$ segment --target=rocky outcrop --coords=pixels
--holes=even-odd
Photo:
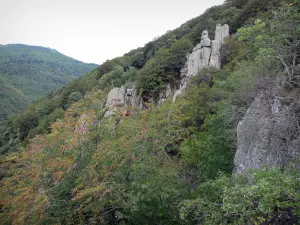
[[[177,97],[177,96],[181,95],[188,85],[192,77],[193,77],[200,71],[205,68],[212,67],[218,69],[221,67],[220,58],[220,49],[223,42],[225,38],[229,36],[229,26],[227,25],[221,26],[219,23],[216,28],[216,33],[215,40],[211,41],[207,30],[203,30],[200,43],[195,46],[192,53],[186,55],[186,61],[185,66],[181,68],[180,75],[181,80],[180,82],[179,89],[177,90],[172,89],[170,85],[166,86],[164,91],[161,92],[155,102],[158,105],[160,105],[168,99],[172,98],[174,103]],[[134,107],[143,108],[137,96],[136,90],[134,88],[130,89],[125,89],[122,85],[122,87],[113,89],[109,92],[106,105],[107,109],[105,116],[110,116],[115,114],[117,110],[122,110],[126,107]]]
[[[214,40],[213,39],[211,46],[211,52],[209,66],[210,67],[218,69],[220,69],[221,66],[220,51],[222,43],[220,41]]]
[[[264,166],[282,166],[291,162],[295,162],[300,159],[300,98],[296,99],[287,97],[280,97],[278,94],[278,87],[273,87],[272,89],[259,93],[243,118],[239,123],[237,127],[237,150],[234,161],[236,174],[249,170],[247,169],[255,169]]]
[[[108,93],[106,105],[107,110],[105,116],[107,117],[113,115],[118,111],[126,110],[126,108],[131,107],[139,107],[139,102],[140,102],[136,91],[134,87],[129,89],[128,87],[127,89],[123,86],[119,88],[114,88]]]
[[[213,68],[220,69],[221,66],[220,53],[221,46],[225,39],[225,38],[229,37],[229,26],[227,25],[221,26],[219,23],[216,27],[215,36],[215,40],[211,41],[209,38],[207,30],[203,30],[200,43],[194,48],[192,53],[187,55],[187,60],[185,66],[181,70],[181,78],[182,78],[179,89],[175,93],[173,97],[173,102],[175,102],[177,97],[183,93],[186,88],[191,77],[195,76],[198,72],[205,68],[209,68],[209,67]]]
[[[229,36],[229,27],[226,23],[224,26],[221,26],[221,24],[217,24],[215,34],[215,40],[217,41],[221,41],[219,42],[223,43],[225,39],[226,38]]]

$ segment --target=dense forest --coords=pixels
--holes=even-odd
[[[279,80],[285,87],[281,94],[291,99],[300,95],[300,0],[295,0],[226,0],[223,5],[212,7],[199,17],[192,19],[176,29],[122,56],[105,62],[97,68],[44,98],[30,104],[21,112],[0,124],[0,200],[0,224],[203,224],[300,224],[300,186],[299,161],[280,167],[263,167],[241,174],[234,173],[234,157],[237,147],[237,124],[244,116],[258,93]],[[155,101],[168,84],[178,86],[180,70],[184,65],[187,53],[200,42],[201,32],[206,28],[213,37],[216,24],[229,24],[231,35],[221,47],[221,70],[208,68],[199,72],[184,93],[173,103],[170,99],[158,107]],[[122,86],[136,88],[141,99],[145,100],[143,111],[132,106],[129,113],[120,112],[105,118],[107,93],[113,88]],[[300,125],[300,108],[298,120]]]
[[[93,64],[88,64],[75,60],[60,53],[55,50],[47,48],[35,46],[31,46],[19,44],[11,44],[7,45],[0,45],[0,84],[1,88],[0,97],[0,120],[8,119],[8,116],[20,110],[33,101],[59,88],[82,75],[97,67]]]

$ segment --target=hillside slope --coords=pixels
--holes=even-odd
[[[256,224],[300,224],[300,175],[299,171],[300,109],[300,68],[300,1],[228,0],[224,4],[207,10],[204,14],[138,49],[134,50],[123,56],[107,61],[98,68],[74,81],[52,94],[28,106],[14,117],[0,124],[0,200],[0,220],[4,225],[15,224],[114,224],[127,225],[152,224],[156,225],[241,224],[251,225]],[[228,26],[219,26],[227,22],[233,35],[228,34]],[[177,98],[171,99],[177,91]]]
[[[68,83],[83,74],[90,71],[97,66],[93,64],[88,64],[75,60],[60,53],[52,49],[41,47],[18,44],[11,44],[7,45],[0,45],[0,84],[1,88],[0,95],[0,120],[6,119],[10,115],[25,107],[24,106],[54,90]]]

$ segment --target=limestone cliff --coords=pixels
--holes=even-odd
[[[234,161],[235,167],[235,172],[240,173],[249,169],[255,169],[264,166],[283,166],[289,163],[296,162],[300,157],[300,98],[290,97],[283,97],[279,95],[281,87],[275,86],[269,90],[263,91],[257,95],[257,96],[244,117],[239,123],[237,129],[237,150]]]
[[[181,78],[182,78],[179,89],[175,93],[173,97],[173,103],[179,95],[186,89],[187,85],[191,78],[195,76],[200,70],[211,67],[212,68],[220,69],[221,65],[220,55],[220,51],[223,41],[224,43],[225,38],[229,37],[229,26],[227,25],[221,26],[219,23],[216,27],[215,36],[215,40],[211,41],[208,36],[208,31],[202,31],[201,41],[193,50],[190,54],[187,55],[187,60],[185,66],[181,70]]]
[[[180,79],[181,77],[180,86],[178,90],[172,90],[170,84],[167,84],[164,91],[159,94],[156,104],[160,105],[168,99],[173,98],[173,103],[176,99],[176,97],[180,95],[186,88],[191,78],[195,76],[198,72],[205,68],[209,68],[210,67],[218,69],[221,67],[220,56],[220,52],[221,46],[225,38],[229,36],[229,26],[227,25],[221,26],[219,23],[216,27],[215,36],[215,40],[211,41],[207,30],[203,30],[200,43],[196,45],[191,53],[187,54],[187,59],[185,65],[181,70]],[[135,88],[130,89],[126,89],[122,86],[123,87],[112,89],[109,93],[107,99],[106,108],[108,109],[105,115],[110,116],[114,114],[119,110],[126,110],[126,107],[134,107],[143,108],[142,103],[138,98]]]

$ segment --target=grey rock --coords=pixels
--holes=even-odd
[[[211,40],[209,38],[208,31],[206,30],[205,29],[202,33],[201,37],[201,41],[200,44],[201,48],[206,47],[210,47],[211,45]]]
[[[187,75],[188,77],[192,77],[196,75],[200,70],[208,66],[210,57],[211,49],[207,47],[205,47],[193,52],[189,55],[189,56],[187,64]]]
[[[172,95],[172,90],[169,84],[168,84],[165,89],[166,90],[162,91],[159,95],[159,98],[157,104],[160,105],[164,102],[168,100]]]
[[[198,50],[202,48],[200,47],[202,47],[200,43],[198,44],[193,48],[193,52]]]
[[[179,89],[175,91],[172,101],[173,103],[175,102],[177,97],[182,94],[185,89],[187,88],[188,84],[188,83],[190,80],[190,78],[188,77],[186,77],[182,79],[180,84],[180,88]]]
[[[209,62],[211,54],[211,48],[207,47],[202,48],[204,49],[200,49],[203,51],[200,51],[200,67],[198,69],[197,73],[201,70],[208,67],[209,66]]]
[[[204,39],[201,41],[201,47],[211,47],[211,40],[208,38]]]
[[[238,123],[237,130],[237,149],[234,160],[235,169],[233,170],[237,173],[241,173],[250,169],[255,169],[264,166],[283,166],[290,162],[295,162],[300,156],[300,134],[298,116],[295,111],[295,107],[290,107],[285,105],[280,101],[280,97],[277,95],[278,91],[278,87],[273,87],[272,90],[264,91],[259,94],[249,108],[243,119]]]
[[[179,89],[180,90],[177,90],[174,94],[172,102],[174,103],[176,101],[177,97],[181,95],[183,92],[183,91]]]
[[[215,40],[220,41],[222,43],[223,43],[225,38],[229,37],[229,27],[226,23],[224,26],[221,26],[221,24],[217,24],[215,34]]]
[[[135,88],[125,89],[125,87],[123,86],[119,88],[114,88],[108,93],[106,105],[107,110],[105,116],[108,117],[113,115],[118,111],[123,110],[127,107],[139,107],[140,105],[139,99],[136,92]]]
[[[220,55],[220,53],[221,45],[222,45],[220,41],[216,40],[213,40],[211,46],[212,51],[211,54],[214,55]]]
[[[209,38],[208,31],[206,30],[204,30],[201,35],[201,39]]]
[[[221,65],[220,64],[220,56],[218,55],[211,55],[210,60],[209,66],[212,68],[220,69]]]
[[[217,40],[213,40],[212,42],[211,49],[212,49],[210,59],[209,66],[217,69],[220,69],[221,65],[220,58],[220,54],[221,42]]]
[[[135,88],[134,86],[133,88],[127,89],[125,92],[124,99],[126,108],[127,107],[138,107],[139,105],[139,100],[136,89]]]
[[[221,26],[219,23],[216,27],[216,33],[215,40],[211,41],[209,38],[208,31],[206,30],[203,31],[201,37],[201,42],[194,48],[192,53],[187,55],[187,61],[185,65],[181,70],[180,76],[182,80],[178,91],[176,91],[173,97],[173,102],[176,101],[176,97],[180,95],[185,89],[187,85],[190,78],[195,76],[200,71],[205,68],[211,67],[212,68],[220,69],[221,65],[220,56],[220,52],[221,46],[225,38],[229,36],[229,26],[227,25]]]
[[[120,88],[113,88],[108,94],[107,98],[106,107],[115,107],[116,105],[120,105],[125,104],[124,97],[125,93],[125,89],[123,86]]]
[[[190,77],[195,76],[198,72],[199,68],[201,64],[200,59],[201,49],[198,50],[193,52],[189,55],[189,57],[187,63],[187,76]]]
[[[221,24],[217,24],[215,32],[215,40],[217,41],[221,41],[222,39],[223,30]]]

